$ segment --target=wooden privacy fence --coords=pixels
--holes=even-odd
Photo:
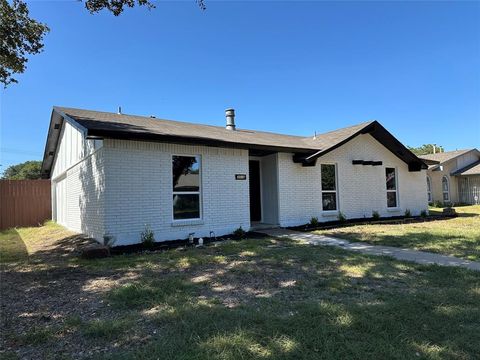
[[[28,226],[35,226],[42,223],[46,220],[51,218],[51,185],[50,180],[0,180],[0,229],[5,229],[13,227]]]

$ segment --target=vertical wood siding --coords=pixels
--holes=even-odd
[[[51,218],[51,187],[50,180],[0,180],[0,229],[5,229],[13,227],[28,226],[36,226]]]

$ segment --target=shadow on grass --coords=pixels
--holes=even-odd
[[[92,244],[95,244],[96,242],[90,238],[84,235],[80,234],[76,234],[72,235],[66,236],[50,243],[48,247],[44,247],[40,249],[37,249],[31,257],[34,261],[41,262],[53,261],[55,260],[62,261],[66,258],[72,258],[77,256],[81,254],[82,249]]]
[[[148,344],[129,352],[119,352],[100,358],[117,359],[152,359],[156,358],[183,359],[266,359],[359,358],[385,358],[408,359],[419,357],[428,358],[470,358],[479,351],[480,335],[471,333],[480,320],[480,312],[474,304],[476,296],[470,294],[460,301],[456,298],[478,282],[479,276],[452,269],[418,267],[358,256],[328,250],[326,255],[318,256],[295,250],[293,257],[284,252],[281,261],[277,255],[265,254],[261,259],[253,258],[247,263],[249,267],[259,268],[251,277],[229,271],[215,273],[214,281],[197,282],[185,274],[171,274],[163,279],[142,279],[110,293],[109,300],[113,306],[134,309],[135,314],[153,323],[157,333]],[[285,263],[297,264],[294,284],[283,288],[281,278],[291,277],[291,267],[285,267]],[[242,301],[232,308],[224,305],[228,296],[240,296]],[[451,276],[458,276],[457,288],[452,288]],[[244,294],[234,293],[239,288]]]
[[[0,263],[7,263],[21,261],[28,259],[28,251],[26,245],[17,231],[17,230],[12,228],[4,231],[0,231]]]
[[[89,358],[132,359],[284,359],[393,358],[400,359],[421,358],[472,358],[480,352],[480,311],[478,307],[480,275],[460,269],[420,266],[360,255],[333,248],[303,246],[293,242],[262,239],[231,243],[199,250],[175,251],[110,258],[88,268],[72,262],[56,263],[52,268],[27,271],[12,269],[2,282],[5,310],[2,329],[15,334],[17,323],[22,322],[22,328],[58,326],[58,330],[42,344],[32,345],[29,355],[55,356],[66,349],[74,354],[81,350]],[[15,336],[8,336],[7,344],[16,350]],[[26,292],[29,296],[25,301],[17,302]],[[73,315],[79,318],[68,322]]]

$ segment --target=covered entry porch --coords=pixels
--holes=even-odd
[[[266,155],[254,154],[249,155],[249,196],[250,212],[251,230],[256,230],[279,227],[279,220],[278,169],[278,153],[264,154]]]

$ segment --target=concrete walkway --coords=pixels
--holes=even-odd
[[[384,256],[389,256],[399,260],[410,261],[422,264],[435,264],[445,266],[454,266],[466,268],[472,270],[480,271],[480,262],[475,262],[462,259],[451,256],[447,256],[434,253],[388,246],[382,246],[372,245],[361,242],[351,242],[344,240],[306,232],[302,232],[280,228],[260,230],[257,231],[273,237],[282,238],[288,238],[313,245],[326,245],[340,247],[349,250],[355,251],[366,254]]]

